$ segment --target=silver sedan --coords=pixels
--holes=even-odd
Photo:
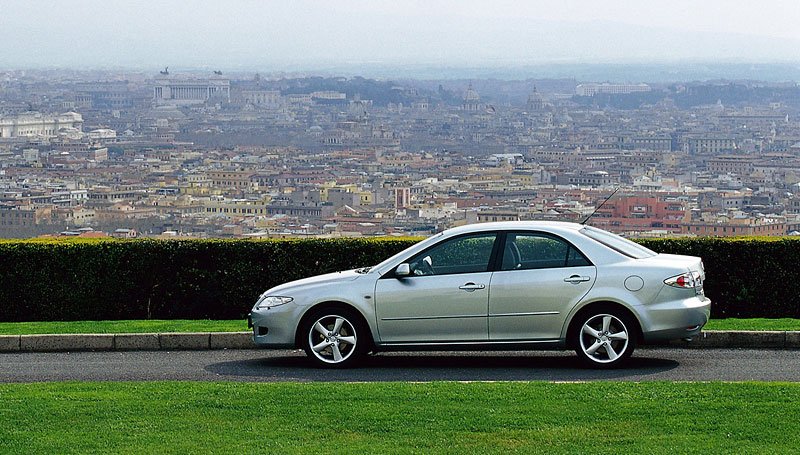
[[[609,232],[581,224],[531,221],[476,224],[448,230],[420,242],[373,267],[326,274],[279,285],[262,293],[249,315],[256,345],[275,348],[302,347],[315,363],[324,367],[347,367],[356,364],[366,353],[391,350],[508,349],[574,349],[584,364],[601,368],[617,366],[630,357],[636,345],[697,336],[710,316],[710,301],[703,293],[705,274],[701,258],[657,253]]]

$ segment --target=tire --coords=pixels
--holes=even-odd
[[[627,314],[615,309],[605,308],[587,312],[578,316],[576,328],[573,334],[572,343],[581,362],[586,367],[602,369],[615,368],[624,364],[632,354],[636,346],[636,322]]]
[[[331,307],[314,311],[303,326],[301,334],[302,346],[308,356],[316,366],[324,368],[347,368],[355,366],[364,357],[370,346],[370,335],[361,318],[353,309]]]

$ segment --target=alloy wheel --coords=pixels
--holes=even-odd
[[[581,328],[579,336],[580,349],[587,359],[598,364],[604,364],[609,365],[622,360],[627,357],[631,343],[629,330],[620,318],[611,314],[598,314],[588,319]]]
[[[357,334],[354,325],[345,317],[331,314],[323,316],[311,324],[308,335],[308,345],[310,353],[320,361],[327,364],[334,365],[343,363],[355,353],[358,341]]]

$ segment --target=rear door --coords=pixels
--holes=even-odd
[[[596,269],[585,256],[567,241],[551,234],[538,232],[511,232],[506,234],[499,269],[493,274],[490,285],[489,312],[488,317],[490,340],[549,340],[558,339],[567,316],[572,308],[588,293],[596,279]]]

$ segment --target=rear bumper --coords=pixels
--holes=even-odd
[[[708,322],[710,315],[711,300],[702,295],[686,299],[642,306],[640,317],[642,324],[644,343],[653,343],[685,338],[694,337],[700,333],[704,325]]]

